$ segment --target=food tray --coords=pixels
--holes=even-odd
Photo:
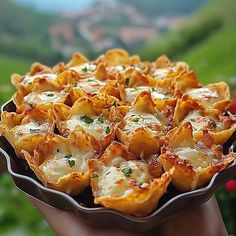
[[[75,197],[72,197],[64,193],[44,187],[27,164],[25,160],[16,157],[14,150],[4,137],[0,137],[0,155],[5,158],[8,171],[16,187],[25,193],[51,206],[78,214],[87,222],[91,224],[103,226],[113,226],[141,232],[146,232],[155,228],[163,222],[183,211],[191,207],[199,205],[205,202],[214,194],[215,190],[232,178],[236,170],[236,160],[229,166],[220,172],[215,174],[210,181],[205,187],[189,192],[182,193],[177,190],[171,185],[169,186],[166,194],[161,198],[157,208],[150,215],[143,217],[136,217],[124,214],[93,204],[93,196],[90,188],[88,188],[81,194]],[[236,135],[236,131],[224,146],[224,153],[235,151]],[[11,100],[10,100],[2,106],[2,111],[15,111],[15,106]]]

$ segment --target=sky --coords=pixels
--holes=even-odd
[[[48,12],[57,12],[70,10],[80,10],[88,6],[96,0],[13,0],[14,2],[19,3],[23,5],[35,8],[37,10]]]

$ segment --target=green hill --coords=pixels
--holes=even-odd
[[[0,55],[0,69],[1,67],[0,78],[1,83],[0,90],[0,104],[2,104],[8,100],[12,95],[14,91],[13,85],[12,87],[11,85],[10,78],[11,74],[16,73],[22,74],[26,73],[29,69],[31,64],[32,64],[32,61],[24,59],[15,58],[10,56]]]
[[[42,62],[51,64],[56,62],[62,59],[61,54],[53,50],[50,45],[50,40],[48,30],[49,26],[55,21],[61,20],[59,18],[53,15],[47,15],[36,11],[26,7],[19,6],[11,1],[9,0],[1,0],[0,3],[0,48],[1,54],[4,54],[16,57],[25,58],[42,61]]]
[[[175,60],[186,60],[197,73],[201,82],[204,83],[208,83],[213,81],[224,80],[228,82],[233,90],[236,88],[236,54],[233,52],[236,47],[236,19],[235,15],[236,9],[236,0],[212,0],[203,8],[179,30],[169,33],[161,38],[157,39],[153,39],[137,52],[145,59],[153,59],[161,54],[166,54]]]

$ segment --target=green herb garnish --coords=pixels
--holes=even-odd
[[[91,177],[92,178],[98,178],[100,176],[96,173],[93,173]]]
[[[111,133],[110,132],[110,128],[111,127],[107,126],[105,132],[107,134]]]
[[[95,80],[93,79],[88,79],[88,82],[95,82]]]
[[[116,124],[120,122],[120,118],[116,118],[115,121]]]
[[[86,67],[85,67],[80,70],[84,73],[87,73],[88,72],[88,68]]]
[[[94,120],[89,116],[85,115],[83,116],[81,116],[80,119],[81,120],[86,123],[89,124],[93,123]]]
[[[125,79],[125,84],[128,86],[130,79],[129,77]]]
[[[33,134],[41,132],[40,131],[40,129],[30,129],[30,133]]]
[[[71,167],[73,167],[75,164],[75,160],[68,159],[67,162],[70,166]]]
[[[67,155],[63,158],[69,159],[73,156],[70,154]]]
[[[155,88],[153,87],[151,89],[153,93],[155,90]]]
[[[190,117],[190,121],[195,122],[195,119],[191,118]]]
[[[104,123],[104,118],[103,117],[99,117],[98,120],[100,123]]]
[[[70,154],[69,154],[64,157],[66,160],[66,162],[71,166],[69,167],[73,167],[75,164],[75,160],[73,160],[69,159],[73,156]]]
[[[122,168],[121,170],[127,178],[128,177],[131,175],[132,172],[132,169],[129,167],[124,167],[126,168]]]
[[[132,120],[132,121],[137,123],[140,119],[141,118],[137,117],[133,119]]]
[[[110,174],[110,171],[106,173],[106,175]]]
[[[32,102],[28,102],[28,105],[31,107],[35,106],[34,105],[34,103]]]
[[[32,82],[28,82],[28,85],[32,85]]]
[[[53,97],[55,95],[52,93],[47,94],[48,97]]]

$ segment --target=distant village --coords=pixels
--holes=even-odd
[[[64,20],[51,26],[49,30],[50,37],[53,49],[60,51],[65,57],[70,56],[74,51],[87,52],[88,48],[95,52],[100,52],[113,47],[122,47],[131,50],[140,46],[152,38],[157,38],[162,34],[172,29],[175,29],[181,26],[186,20],[188,16],[182,15],[161,15],[150,18],[139,11],[132,5],[127,4],[123,5],[117,0],[105,1],[99,0],[90,7],[78,12],[61,12],[60,15]]]

